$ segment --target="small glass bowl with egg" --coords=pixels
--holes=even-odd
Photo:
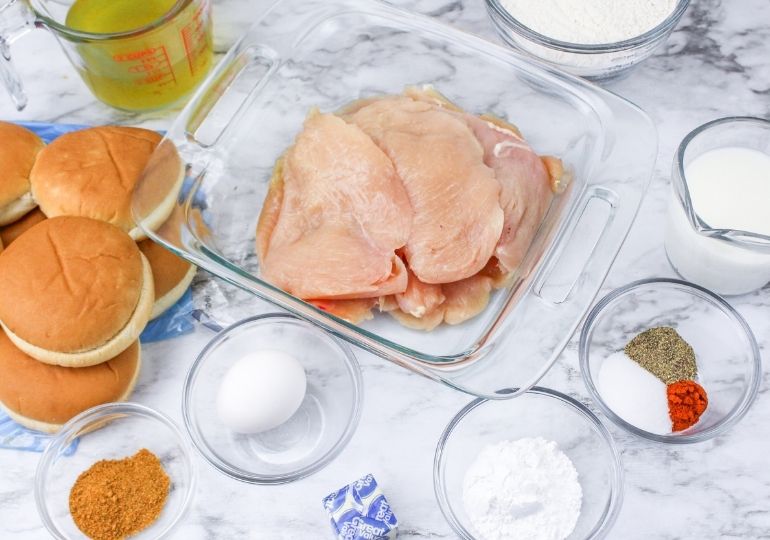
[[[468,511],[467,490],[471,481],[468,477],[480,454],[494,444],[540,438],[553,443],[573,463],[582,492],[578,517],[568,538],[574,540],[603,538],[608,535],[620,511],[623,495],[623,468],[619,452],[606,426],[584,405],[571,397],[547,388],[535,387],[513,399],[490,400],[481,398],[472,401],[458,412],[449,423],[439,440],[434,459],[434,489],[441,511],[458,537],[469,540],[479,537]],[[517,511],[527,512],[526,508],[511,508],[512,515]],[[530,491],[537,492],[537,486],[529,486]],[[515,388],[499,392],[516,392]]]
[[[317,472],[341,452],[357,428],[362,402],[362,385],[360,371],[354,355],[346,344],[311,324],[288,314],[272,313],[245,319],[220,332],[202,351],[188,372],[183,393],[183,413],[185,425],[196,448],[207,461],[221,472],[235,479],[254,484],[280,484],[294,481]]]
[[[655,27],[637,36],[610,43],[572,43],[544,35],[523,23],[504,7],[505,0],[486,0],[488,14],[497,32],[506,44],[518,50],[574,75],[597,81],[605,81],[615,79],[627,74],[629,70],[650,56],[667,41],[670,35],[686,11],[691,0],[679,0],[670,14]]]
[[[637,281],[615,290],[600,300],[588,315],[580,336],[579,353],[581,371],[587,389],[598,408],[615,424],[634,435],[661,443],[684,444],[704,441],[724,433],[745,415],[756,397],[761,379],[761,359],[758,346],[752,331],[741,315],[721,297],[702,287],[677,279],[660,278]],[[672,327],[694,350],[698,376],[693,380],[706,390],[708,405],[696,423],[686,430],[674,432],[670,422],[665,384],[628,357],[620,358],[627,343],[640,333],[656,327]],[[625,367],[617,365],[625,360]]]

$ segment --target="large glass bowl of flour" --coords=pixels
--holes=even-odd
[[[446,428],[439,441],[434,460],[434,489],[441,511],[456,534],[465,540],[486,540],[474,526],[466,508],[468,470],[477,463],[477,457],[483,450],[506,441],[519,441],[541,438],[547,441],[553,441],[574,466],[582,493],[579,516],[567,540],[599,539],[606,537],[614,523],[622,503],[623,475],[620,455],[609,432],[602,422],[585,406],[568,396],[546,388],[536,387],[513,400],[494,400],[476,399],[459,411]],[[519,489],[522,498],[543,491],[541,485],[533,485],[521,490],[514,470],[505,487]],[[538,501],[532,500],[521,512],[536,514]],[[557,524],[547,522],[559,517],[548,516],[537,521],[547,527]],[[541,456],[529,456],[528,460],[545,459]],[[506,498],[506,494],[500,493],[497,499]],[[491,537],[506,538],[502,533]]]
[[[629,70],[650,56],[665,43],[688,7],[690,0],[630,0],[624,3],[613,0],[587,0],[580,2],[565,2],[561,0],[486,0],[487,11],[500,37],[510,46],[570,73],[596,81],[611,80],[627,74]]]

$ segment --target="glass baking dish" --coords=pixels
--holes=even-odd
[[[136,220],[155,239],[214,275],[316,324],[362,348],[426,376],[480,397],[508,398],[515,394],[496,392],[505,387],[530,388],[556,360],[590,306],[632,224],[651,175],[657,149],[657,135],[651,120],[639,109],[619,97],[511,51],[428,18],[372,0],[282,0],[260,15],[248,33],[231,49],[171,127],[136,189],[133,206]],[[384,313],[357,327],[261,281],[255,249],[255,228],[275,160],[292,142],[312,106],[331,112],[358,98],[402,92],[406,86],[429,84],[468,111],[493,114],[516,124],[538,153],[562,157],[573,178],[567,191],[555,199],[511,287],[496,292],[483,314],[459,326],[442,326],[429,333],[406,329]],[[168,196],[176,197],[178,211],[160,228],[156,227],[157,205]],[[178,183],[177,152],[186,168],[186,181]]]

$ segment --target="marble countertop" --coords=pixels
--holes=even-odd
[[[279,487],[251,486],[226,478],[198,459],[200,478],[195,505],[175,537],[193,540],[207,538],[323,539],[332,538],[320,502],[322,496],[369,471],[375,474],[400,519],[400,538],[409,539],[454,538],[435,501],[432,484],[432,463],[436,441],[449,419],[471,398],[360,352],[365,385],[365,400],[361,425],[346,449],[330,466],[306,480]],[[635,225],[604,287],[604,292],[639,278],[675,275],[667,261],[662,244],[668,180],[675,148],[686,133],[707,120],[730,115],[770,116],[770,4],[765,0],[745,0],[739,3],[716,0],[695,0],[665,47],[625,79],[606,86],[649,112],[659,128],[660,150],[652,184]],[[629,540],[726,538],[770,538],[770,466],[770,397],[764,380],[757,400],[748,415],[730,433],[705,443],[681,447],[661,446],[640,440],[607,423],[622,452],[626,476],[625,502],[609,538]],[[4,96],[0,100],[0,118],[93,124],[112,122],[164,129],[173,117],[166,114],[136,115],[117,112],[95,101],[66,59],[52,36],[44,31],[34,31],[14,45],[14,56],[29,93],[29,107],[19,114]],[[145,366],[133,399],[180,419],[180,383],[192,360],[212,334],[202,327],[192,336],[145,346]],[[0,538],[38,539],[46,536],[35,509],[32,485],[38,454],[0,450]],[[399,2],[492,40],[497,41],[480,0],[403,0]],[[216,49],[223,53],[246,28],[251,15],[270,2],[257,0],[225,0],[215,3]],[[575,337],[541,384],[570,394],[591,406],[578,368]],[[761,291],[729,300],[752,326],[764,354],[770,346],[770,286]],[[264,303],[256,311],[271,310]]]

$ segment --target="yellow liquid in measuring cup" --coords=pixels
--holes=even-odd
[[[153,29],[136,36],[105,40],[85,41],[77,44],[76,49],[80,57],[78,66],[84,79],[96,97],[109,105],[125,110],[148,110],[159,109],[174,103],[192,91],[208,72],[213,60],[212,28],[210,0],[192,0],[176,16]],[[168,13],[178,1],[171,0],[76,0],[67,13],[66,24],[70,28],[91,33],[106,34],[131,31],[153,23]]]

